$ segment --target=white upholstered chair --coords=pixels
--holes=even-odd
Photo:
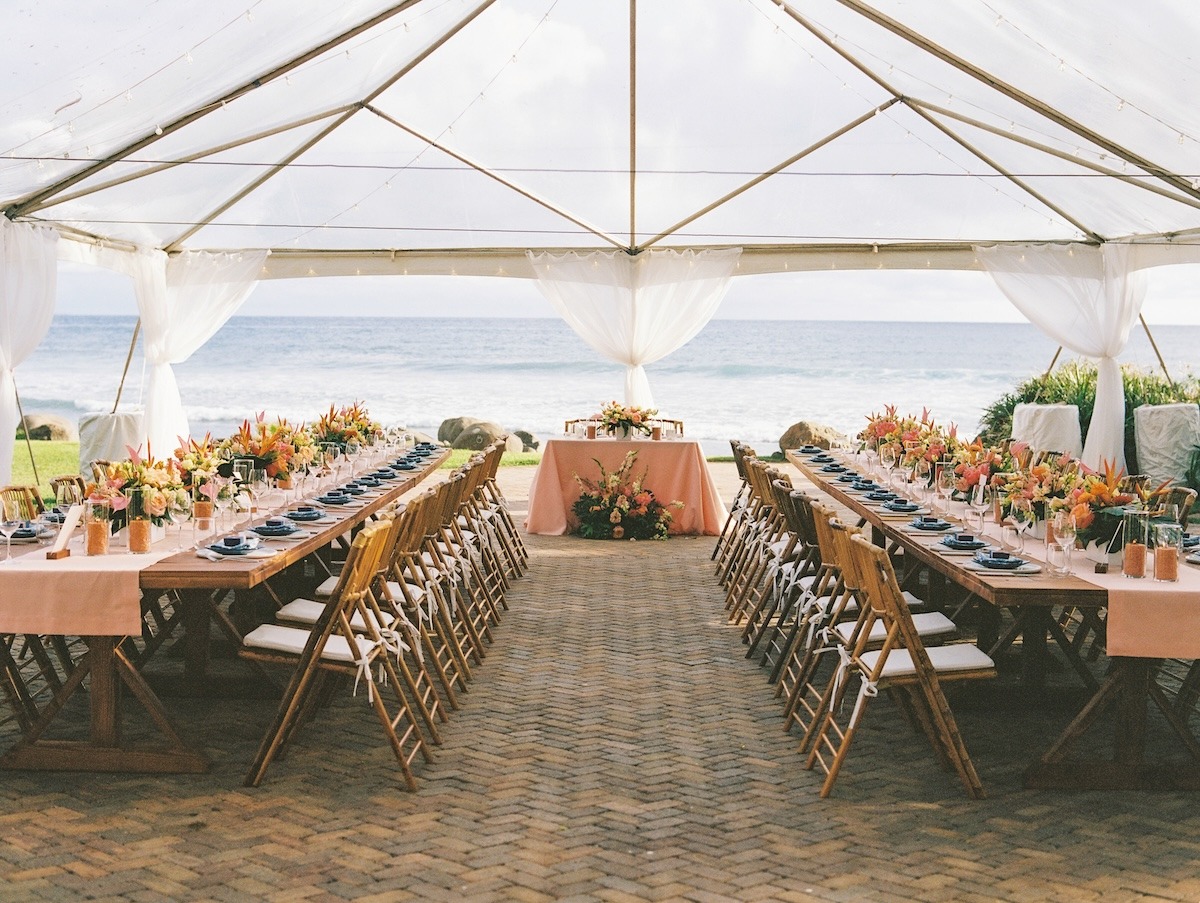
[[[1082,441],[1078,407],[1074,405],[1058,404],[1049,405],[1021,403],[1014,407],[1012,425],[1012,438],[1028,444],[1034,452],[1049,451],[1067,453],[1076,459],[1082,455]]]
[[[1148,475],[1151,485],[1157,485],[1169,479],[1181,482],[1186,478],[1194,449],[1200,445],[1200,407],[1195,404],[1170,404],[1166,405],[1142,405],[1134,410],[1134,433],[1139,473]]]

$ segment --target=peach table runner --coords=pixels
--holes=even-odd
[[[1200,571],[1181,562],[1179,568],[1179,581],[1173,583],[1157,582],[1150,578],[1132,579],[1123,577],[1120,573],[1099,574],[1079,573],[1083,578],[1108,590],[1107,653],[1111,656],[1200,659]]]
[[[177,552],[160,542],[150,553],[137,555],[117,552],[102,556],[86,557],[78,538],[71,543],[71,556],[56,560],[45,559],[45,546],[13,547],[14,557],[12,563],[0,564],[0,633],[29,633],[80,636],[114,636],[141,635],[139,575],[143,569]]]
[[[684,503],[684,508],[673,510],[672,534],[719,535],[728,514],[710,477],[702,450],[698,442],[687,440],[660,441],[595,439],[551,439],[545,443],[541,461],[530,488],[527,530],[534,534],[563,535],[574,524],[570,509],[581,493],[574,477],[575,473],[590,479],[598,478],[597,458],[609,472],[618,468],[631,448],[638,452],[634,469],[635,475],[647,471],[645,484],[664,504],[677,500]]]

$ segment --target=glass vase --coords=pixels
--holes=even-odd
[[[130,553],[139,554],[149,553],[152,541],[151,530],[152,525],[149,507],[150,491],[147,487],[136,487],[125,490],[125,496],[127,501],[126,512],[128,549]]]

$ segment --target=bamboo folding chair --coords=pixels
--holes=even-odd
[[[747,466],[755,497],[761,500],[758,513],[759,529],[754,535],[748,538],[746,551],[729,581],[726,606],[734,623],[741,623],[744,616],[747,622],[743,629],[743,641],[747,641],[757,628],[755,617],[767,599],[771,586],[768,579],[776,572],[779,557],[794,544],[787,531],[787,524],[777,505],[771,485],[775,479],[786,479],[786,476],[755,458]]]
[[[859,585],[864,616],[857,621],[845,659],[846,667],[836,672],[827,690],[823,713],[812,743],[806,767],[820,766],[826,777],[819,795],[827,798],[849,753],[856,734],[871,700],[882,690],[888,690],[909,717],[924,731],[942,765],[955,771],[971,799],[987,796],[967,751],[942,690],[942,682],[989,678],[997,675],[993,660],[971,643],[926,648],[916,630],[886,550],[876,547],[861,536],[849,537],[849,561]],[[853,678],[859,681],[858,693],[843,723],[842,706]],[[877,623],[882,625],[883,641],[876,646],[871,641]]]
[[[59,488],[62,486],[68,486],[72,487],[73,493],[76,497],[76,502],[82,502],[86,492],[86,483],[82,475],[78,474],[66,474],[53,477],[49,482],[51,489],[55,496],[56,500],[59,498]]]
[[[429,761],[431,757],[405,696],[379,625],[384,620],[370,593],[389,534],[390,522],[382,520],[363,528],[353,541],[335,593],[310,630],[273,624],[262,625],[246,635],[239,655],[251,661],[292,665],[295,669],[244,783],[248,786],[259,786],[271,761],[287,747],[302,724],[310,720],[328,688],[329,676],[353,676],[356,682],[365,681],[368,698],[394,751],[406,788],[417,789],[411,765],[418,754]],[[371,670],[378,665],[386,679],[377,685]],[[384,695],[394,698],[395,714],[390,713]],[[356,617],[362,620],[357,631],[352,624]]]
[[[505,548],[510,565],[510,577],[520,576],[527,569],[528,553],[516,524],[511,515],[508,502],[501,491],[496,481],[497,472],[506,449],[504,443],[498,442],[485,451],[480,485],[476,494],[476,503],[483,514],[494,526]]]
[[[413,517],[401,510],[384,523],[390,524],[371,590],[375,603],[370,614],[380,635],[395,658],[396,670],[408,692],[411,706],[420,717],[431,742],[439,745],[442,740],[436,723],[447,719],[425,664],[415,629],[404,611],[393,603],[386,582],[395,547],[402,534],[409,528]],[[276,622],[294,624],[310,628],[318,621],[328,603],[297,597],[281,607],[275,615]],[[356,611],[350,620],[350,627],[360,634],[365,630],[364,616]]]
[[[862,603],[864,578],[857,566],[850,544],[850,537],[861,534],[859,528],[845,525],[828,509],[822,509],[823,526],[820,535],[826,538],[836,566],[841,574],[841,594],[835,599],[813,644],[806,651],[806,658],[800,667],[801,679],[800,686],[786,708],[786,731],[799,724],[803,732],[801,751],[808,750],[828,699],[816,682],[821,657],[826,653],[838,652],[835,666],[843,673],[833,681],[845,678],[848,655],[864,619],[872,614]],[[913,626],[924,644],[939,644],[958,633],[953,621],[939,611],[911,614]],[[868,648],[877,648],[886,638],[883,622],[876,620],[864,638]],[[902,603],[911,612],[914,597],[902,592]]]
[[[471,669],[455,628],[440,573],[425,556],[426,537],[435,529],[434,522],[438,514],[436,490],[431,489],[409,500],[405,511],[411,514],[411,524],[398,540],[393,553],[387,589],[392,600],[403,607],[411,620],[416,624],[428,663],[442,688],[446,704],[451,709],[458,709],[457,692],[466,692]]]
[[[0,489],[0,497],[14,507],[22,520],[32,521],[45,512],[45,506],[40,494],[35,486],[9,484]]]
[[[741,483],[731,505],[725,523],[714,547],[711,557],[716,564],[716,571],[718,578],[722,583],[727,559],[738,540],[749,500],[750,489],[745,468],[745,457],[754,455],[753,449],[737,440],[730,440],[733,458]]]

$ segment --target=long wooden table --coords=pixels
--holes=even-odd
[[[390,483],[380,495],[340,514],[334,523],[307,525],[313,536],[281,547],[271,558],[231,558],[210,562],[190,550],[162,558],[137,572],[137,588],[119,594],[117,610],[103,616],[121,628],[106,633],[86,611],[86,600],[74,600],[88,633],[69,631],[70,610],[64,608],[68,622],[56,621],[63,634],[82,637],[88,648],[53,697],[12,748],[0,758],[0,769],[18,769],[185,773],[207,771],[209,759],[186,744],[123,642],[130,633],[129,610],[136,611],[137,624],[142,622],[142,598],[154,599],[165,592],[176,591],[185,648],[184,688],[201,694],[206,690],[210,624],[215,617],[227,634],[233,627],[213,596],[267,585],[267,581],[304,561],[345,536],[432,474],[450,453],[446,450],[428,460],[426,466]],[[38,634],[47,632],[40,615],[37,575],[48,567],[35,548],[27,568],[28,586],[24,592],[0,591],[0,634]],[[89,724],[87,740],[51,740],[43,736],[81,686],[88,677]],[[126,688],[144,706],[165,742],[159,744],[131,743],[121,739],[121,687]],[[22,571],[19,559],[3,577],[11,588]],[[72,568],[87,567],[76,556]]]
[[[1084,666],[1051,611],[1057,607],[1099,609],[1109,606],[1109,591],[1100,578],[1089,580],[1081,576],[1051,577],[1045,572],[1029,576],[977,571],[963,567],[964,558],[945,556],[938,551],[939,535],[903,529],[909,517],[885,516],[881,508],[869,503],[805,455],[789,451],[788,459],[809,481],[869,526],[879,542],[903,550],[905,581],[924,568],[965,592],[964,600],[975,600],[989,607],[997,620],[1001,609],[1013,610],[1017,619],[1008,637],[1020,630],[1022,637],[1022,664],[1024,679],[1035,682],[1042,676],[1048,654],[1047,635],[1055,638],[1078,673],[1095,692],[1076,718],[1025,775],[1026,787],[1053,789],[1200,789],[1200,746],[1184,722],[1171,710],[1154,680],[1161,661],[1149,655],[1112,657],[1108,675],[1099,684]],[[1148,702],[1155,701],[1193,759],[1183,764],[1151,762],[1145,756]],[[1067,756],[1087,728],[1108,708],[1115,708],[1114,753],[1112,760],[1076,760]],[[985,632],[979,644],[987,651],[1003,639]]]

